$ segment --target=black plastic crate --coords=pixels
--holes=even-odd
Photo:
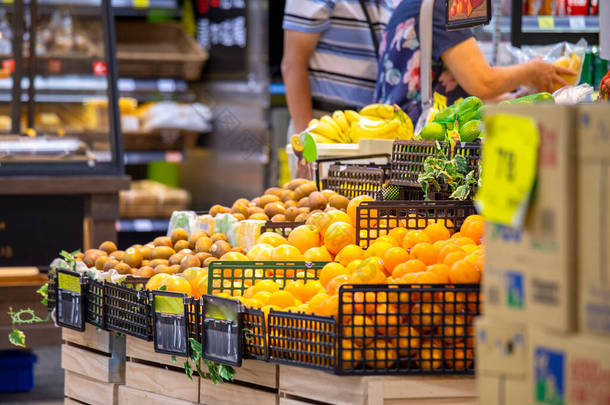
[[[396,140],[393,145],[391,164],[390,184],[401,186],[419,186],[418,178],[423,172],[425,158],[438,154],[436,143],[432,141],[410,140]],[[450,144],[441,141],[439,144],[444,154],[451,157],[457,154],[464,156],[467,160],[468,166],[468,171],[474,170],[478,179],[478,165],[481,154],[481,146],[480,142],[458,142],[452,152]]]
[[[56,299],[57,295],[57,275],[56,270],[52,269],[48,271],[48,284],[47,295],[48,297],[47,302],[47,306],[49,313],[53,312],[56,309],[57,303]]]
[[[341,164],[339,163],[330,165],[327,179],[326,180],[326,187],[350,199],[364,194],[376,199],[380,198],[380,193],[384,184],[389,177],[390,164],[381,165],[371,164],[367,166],[351,165]]]
[[[474,341],[475,335],[473,323],[481,308],[479,284],[445,285],[391,285],[345,285],[340,288],[337,340],[338,344],[336,373],[353,375],[424,374],[474,374]]]
[[[104,294],[104,283],[92,279],[88,279],[86,286],[86,302],[85,306],[86,316],[86,322],[103,329],[105,329],[104,314],[104,304],[103,300]]]
[[[268,360],[267,329],[265,322],[265,315],[262,310],[253,308],[245,308],[242,316],[243,321],[242,322],[244,334],[244,358],[247,359]]]
[[[337,338],[336,328],[337,324],[335,318],[315,315],[271,310],[269,314],[269,360],[274,363],[305,367],[329,371],[334,371],[336,366],[335,358]]]
[[[268,221],[261,226],[261,233],[268,232],[274,232],[279,234],[283,236],[283,237],[287,237],[293,229],[301,225],[305,224],[305,222],[285,221],[287,222],[276,222]]]
[[[144,290],[144,285],[148,279],[139,280],[134,278],[128,278],[122,285],[114,284],[107,282],[104,283],[104,307],[105,325],[107,329],[112,330],[143,339],[148,341],[152,340],[152,307],[148,291]]]
[[[201,336],[203,329],[203,320],[201,312],[201,305],[199,300],[191,299],[186,305],[186,315],[188,334],[189,338],[192,338],[199,342],[201,341]]]
[[[387,235],[392,228],[401,227],[411,230],[424,229],[431,220],[442,223],[451,231],[457,232],[466,218],[470,215],[477,213],[472,201],[462,201],[444,200],[442,201],[365,201],[357,207],[356,242],[359,246],[367,247],[380,236]]]

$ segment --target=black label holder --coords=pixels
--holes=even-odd
[[[190,354],[189,336],[187,317],[187,304],[194,299],[181,293],[156,290],[151,292],[152,300],[151,298],[153,317],[153,335],[154,351],[160,353],[168,354],[187,358]]]
[[[57,325],[79,331],[84,331],[86,314],[85,310],[86,298],[86,280],[78,273],[71,271],[58,268],[57,273],[56,301],[57,305],[56,314]]]
[[[204,295],[201,300],[202,304],[202,314],[203,324],[202,343],[203,358],[212,361],[227,365],[239,367],[241,366],[243,355],[243,332],[242,307],[239,301],[233,299],[218,297],[211,295]]]

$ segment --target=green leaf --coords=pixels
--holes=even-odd
[[[166,285],[162,285],[162,286],[158,288],[158,290],[165,291],[167,290],[167,286]]]
[[[46,283],[40,287],[36,292],[42,296],[42,298],[41,303],[45,306],[49,305],[48,304],[48,283]]]
[[[219,373],[221,377],[225,380],[230,381],[232,381],[235,373],[235,370],[230,366],[224,365],[220,365],[219,369]]]
[[[25,338],[26,338],[25,334],[21,331],[17,329],[13,328],[13,330],[9,333],[8,337],[10,343],[16,346],[25,348]]]
[[[465,175],[468,173],[468,164],[466,159],[463,155],[456,154],[453,159],[453,161],[456,167],[459,172]]]
[[[318,156],[317,152],[317,148],[315,142],[313,138],[309,133],[305,133],[304,138],[304,147],[303,156],[307,162],[311,163],[316,161]]]
[[[203,372],[200,367],[199,362],[196,362],[195,364],[198,374],[201,378],[205,378],[205,374]]]
[[[172,355],[171,357],[171,361],[175,363],[177,362],[177,359],[175,355]]]
[[[190,380],[192,381],[193,371],[189,361],[187,359],[184,364],[185,372],[185,373],[189,379]]]
[[[198,341],[193,338],[189,338],[189,340],[191,351],[191,357],[193,361],[197,361],[203,356],[202,345]]]

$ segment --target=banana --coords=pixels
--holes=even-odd
[[[341,134],[343,132],[342,131],[339,125],[328,115],[325,115],[319,119],[321,120],[319,121],[324,122],[331,126],[337,133]]]
[[[398,132],[401,125],[400,121],[397,119],[391,119],[393,120],[386,121],[379,124],[373,120],[362,120],[356,123],[352,123],[351,128],[352,139],[394,139],[398,136]],[[373,125],[368,125],[369,121],[373,123]]]
[[[351,110],[346,110],[345,109],[344,114],[347,120],[350,125],[354,122],[357,122],[363,117],[355,111]]]
[[[349,128],[349,124],[343,112],[344,111],[338,110],[333,113],[332,117],[333,119],[338,125],[341,129],[343,133],[347,133]]]
[[[372,104],[367,106],[366,106],[360,111],[360,115],[390,120],[394,117],[394,108],[392,105],[382,104]]]
[[[399,129],[398,134],[399,139],[412,139],[414,135],[414,130],[412,122],[409,116],[405,113],[402,110],[398,109],[396,114],[401,124]]]
[[[318,134],[337,142],[343,142],[340,133],[330,124],[323,119],[321,119],[316,127],[313,131]]]
[[[337,143],[335,140],[331,139],[319,134],[314,132],[310,132],[310,134],[313,138],[316,143]]]
[[[307,128],[310,128],[315,129],[315,127],[317,127],[320,121],[314,118],[308,123]]]

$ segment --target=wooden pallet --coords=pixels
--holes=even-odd
[[[65,403],[69,404],[106,405],[104,404],[116,405],[118,401],[118,386],[125,382],[125,338],[113,332],[98,330],[93,326],[87,324],[84,333],[64,328],[62,330],[62,339],[61,364],[65,371]]]
[[[475,378],[471,376],[367,376],[363,377],[351,376],[339,376],[315,370],[281,365],[280,370],[280,381],[279,385],[280,405],[330,404],[337,405],[430,405],[434,404],[473,405],[477,403]]]

